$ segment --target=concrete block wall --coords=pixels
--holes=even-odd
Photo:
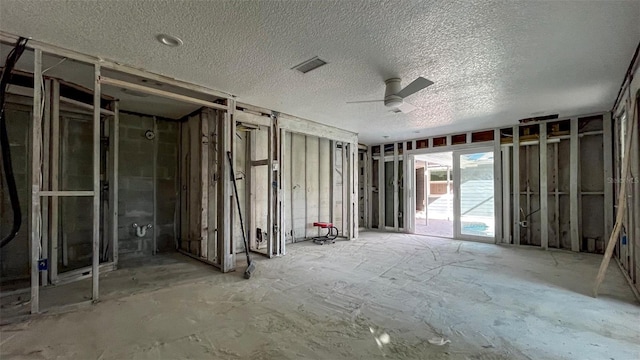
[[[60,144],[60,178],[59,182],[61,190],[93,190],[92,164],[93,128],[93,120],[91,115],[66,112],[60,112],[60,131],[61,135]],[[92,237],[93,201],[91,197],[64,197],[59,199],[60,208],[59,217],[59,245],[58,249],[59,273],[92,265]]]
[[[22,212],[22,227],[17,236],[10,243],[0,250],[0,283],[5,283],[12,280],[29,277],[28,213],[29,193],[28,180],[29,158],[28,153],[29,143],[29,125],[31,121],[31,108],[8,104],[5,112],[8,136],[10,142],[13,170],[18,190],[18,195]],[[3,165],[0,160],[0,170],[3,174],[0,189],[0,237],[6,236],[10,231],[13,221],[12,211],[5,181]]]
[[[178,123],[157,119],[157,132],[154,140],[145,138],[145,132],[154,128],[154,120],[153,116],[133,115],[121,112],[120,119],[119,188],[119,212],[118,225],[119,253],[121,257],[151,255],[153,251],[153,229],[148,230],[144,237],[137,237],[133,224],[144,225],[153,223],[154,206],[153,199],[153,169],[154,141],[158,142],[156,177],[157,193],[156,224],[157,250],[164,251],[174,249],[175,240],[174,227],[177,208],[177,184],[176,180],[178,155]]]

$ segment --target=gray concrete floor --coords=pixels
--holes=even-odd
[[[597,255],[500,246],[412,235],[366,232],[357,240],[322,246],[307,242],[287,246],[287,256],[270,260],[256,257],[258,271],[250,280],[241,279],[242,270],[231,274],[219,274],[192,260],[162,262],[111,272],[100,281],[105,291],[102,302],[69,313],[36,317],[27,321],[1,327],[0,354],[2,359],[411,359],[639,359],[640,308],[616,265],[611,266],[597,300],[589,296],[601,257]],[[451,342],[439,347],[428,341],[443,338]],[[388,337],[389,342],[379,347],[375,341]]]

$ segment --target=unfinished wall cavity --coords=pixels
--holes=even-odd
[[[22,207],[22,222],[23,226],[28,223],[28,213],[24,205],[28,204],[30,197],[28,190],[29,156],[29,128],[32,119],[31,115],[32,107],[8,102],[13,99],[9,96],[5,110],[5,114],[8,136],[10,141],[13,169],[17,187],[19,200]],[[28,231],[23,230],[8,244],[0,250],[0,283],[4,285],[10,282],[29,278],[29,240]],[[11,229],[13,219],[9,197],[5,190],[6,186],[3,179],[2,190],[0,194],[0,237],[4,237]],[[0,160],[0,171],[4,172],[3,168]]]
[[[607,186],[613,186],[616,208],[621,205],[618,196],[621,189],[626,186],[626,202],[622,219],[622,227],[617,239],[614,253],[629,282],[636,290],[636,294],[640,293],[640,130],[639,116],[640,112],[640,60],[636,59],[635,63],[631,63],[630,71],[623,84],[620,98],[614,113],[613,140],[614,144],[613,153],[615,170],[607,181]],[[627,158],[625,153],[627,145],[630,150],[628,157],[629,165],[627,176],[623,176],[623,166]]]
[[[345,194],[344,171],[344,159],[343,144],[323,138],[291,132],[287,132],[285,142],[287,149],[285,153],[283,169],[287,184],[284,190],[285,194],[285,238],[287,243],[302,241],[315,236],[323,235],[326,231],[313,226],[313,222],[333,222],[338,229],[341,236],[345,233],[344,198]]]
[[[403,217],[403,212],[415,211],[416,196],[423,198],[424,194],[416,194],[412,175],[403,179],[403,174],[416,169],[405,167],[408,162],[415,161],[411,155],[453,151],[454,155],[492,149],[494,157],[492,168],[495,188],[491,197],[484,206],[495,210],[495,235],[492,240],[498,243],[547,247],[602,254],[612,227],[613,199],[611,185],[607,183],[613,168],[611,158],[611,126],[610,113],[600,114],[522,124],[508,128],[486,130],[373,146],[369,148],[371,171],[368,175],[371,185],[368,191],[372,199],[367,209],[371,214],[370,227],[398,231],[414,231],[413,216]],[[482,177],[492,173],[485,168]]]
[[[178,185],[177,181],[178,149],[178,122],[150,116],[122,112],[120,116],[120,138],[119,205],[119,252],[121,257],[151,255],[157,251],[168,251],[175,248]],[[140,226],[153,225],[144,232],[144,236],[137,236],[133,223]],[[146,138],[149,133],[153,133],[153,139]],[[156,202],[154,207],[154,190]]]

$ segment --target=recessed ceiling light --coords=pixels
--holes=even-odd
[[[171,47],[177,47],[183,45],[183,41],[179,38],[171,35],[165,34],[160,34],[156,36],[157,40],[164,45]]]

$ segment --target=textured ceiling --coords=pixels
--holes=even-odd
[[[513,124],[520,118],[549,113],[566,116],[610,109],[634,50],[640,40],[640,1],[510,1],[492,2],[483,0],[439,1],[158,1],[25,1],[0,0],[0,29],[85,53],[95,55],[234,94],[241,101],[332,125],[359,133],[362,142],[372,143]],[[404,85],[419,75],[435,81],[434,85],[406,100],[421,108],[409,114],[391,114],[381,103],[349,104],[345,101],[378,99],[384,95],[384,79],[401,76]],[[289,68],[317,55],[329,64],[304,75]],[[167,48],[154,39],[159,32],[175,35],[185,40],[181,48]]]

